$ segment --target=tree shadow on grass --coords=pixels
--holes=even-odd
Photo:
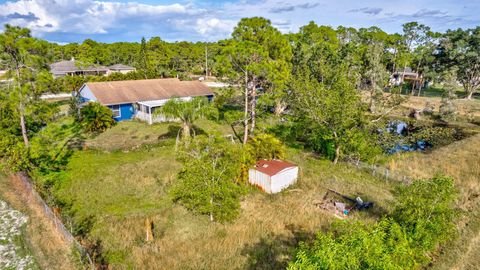
[[[293,256],[296,248],[301,241],[309,241],[313,239],[315,235],[314,233],[307,231],[294,224],[290,224],[285,226],[291,233],[276,235],[272,234],[267,237],[262,237],[259,242],[251,245],[246,245],[242,251],[241,254],[247,257],[247,263],[244,269],[253,270],[285,269]]]
[[[179,132],[181,128],[180,124],[172,124],[168,126],[168,131],[158,136],[158,140],[172,139],[176,139],[179,134]],[[193,134],[198,135],[202,135],[207,134],[206,131],[195,125],[193,127],[192,136]]]

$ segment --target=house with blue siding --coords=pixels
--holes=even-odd
[[[150,124],[167,120],[160,115],[154,114],[155,110],[162,106],[172,98],[178,98],[187,101],[194,97],[202,97],[213,98],[213,91],[203,83],[198,81],[181,81],[175,78],[170,78],[166,79],[160,79],[138,80],[120,81],[98,82],[85,83],[79,90],[77,94],[82,104],[89,102],[97,102],[111,109],[115,120],[120,121],[128,120],[136,118],[146,121]]]

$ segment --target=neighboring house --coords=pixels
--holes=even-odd
[[[108,67],[100,66],[86,65],[72,58],[72,60],[68,61],[61,61],[54,63],[50,65],[50,71],[53,75],[54,78],[70,75],[106,75],[109,71]]]
[[[117,64],[108,67],[109,71],[108,73],[117,72],[124,74],[137,70],[133,67],[121,64]]]
[[[279,160],[262,160],[258,161],[254,167],[249,170],[249,182],[252,184],[257,186],[265,192],[270,194],[279,192],[296,182],[298,177],[298,166],[294,164],[285,161]]]
[[[168,120],[160,116],[154,114],[155,110],[163,105],[170,99],[176,97],[188,100],[193,97],[202,96],[212,99],[214,94],[207,86],[200,82],[196,81],[181,81],[175,78],[167,79],[134,80],[122,81],[98,82],[85,83],[78,92],[82,103],[93,101],[98,102],[105,106],[109,107],[112,111],[116,121],[122,121],[136,118],[146,121],[150,124]]]
[[[420,84],[423,80],[422,76],[419,75],[419,73],[413,71],[410,67],[403,68],[405,69],[395,71],[390,78],[390,84],[393,85],[398,86],[406,82],[412,82],[410,83]]]

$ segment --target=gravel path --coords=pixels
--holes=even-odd
[[[19,270],[26,269],[38,269],[32,256],[27,254],[28,253],[22,245],[21,239],[22,235],[22,228],[26,223],[28,219],[26,215],[9,207],[6,202],[0,200],[0,269],[15,269]]]

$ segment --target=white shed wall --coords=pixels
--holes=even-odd
[[[296,182],[298,177],[298,167],[293,167],[289,168],[286,168],[286,169],[271,177],[271,193],[276,193],[281,191]]]
[[[250,183],[259,187],[264,191],[267,193],[272,193],[271,190],[271,179],[269,175],[265,174],[254,169],[250,169],[249,172],[249,183]]]

